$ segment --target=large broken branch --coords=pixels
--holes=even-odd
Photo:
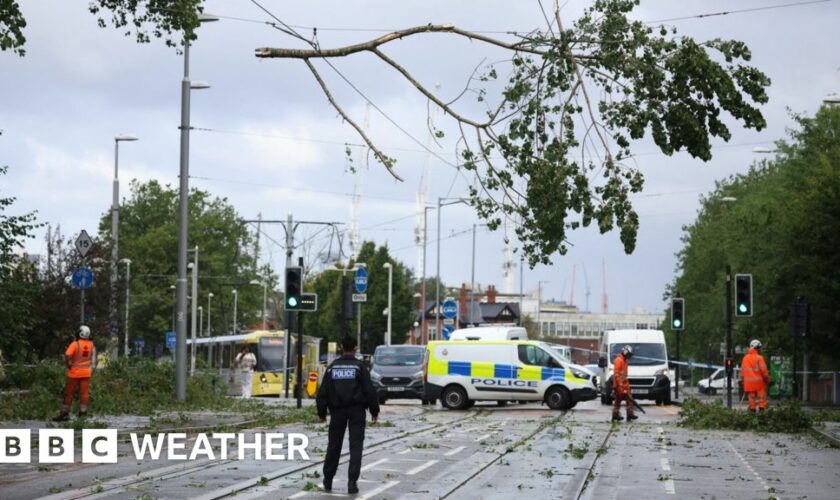
[[[536,49],[524,42],[509,43],[477,33],[468,31],[458,28],[452,24],[436,25],[429,24],[395,31],[363,43],[332,49],[325,49],[315,48],[311,49],[259,48],[255,50],[255,56],[262,58],[279,58],[298,59],[343,57],[360,52],[371,51],[387,43],[414,35],[425,33],[447,33],[459,35],[468,39],[480,41],[506,49],[540,55],[546,55],[545,51]]]

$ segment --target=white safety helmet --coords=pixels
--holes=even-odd
[[[633,354],[633,350],[632,346],[628,345],[625,345],[622,349],[621,351],[624,356],[630,358]]]
[[[762,347],[762,343],[757,339],[755,339],[750,342],[750,348],[761,349]]]
[[[88,326],[84,325],[81,325],[78,333],[80,338],[85,339],[89,339],[90,337],[90,330]]]

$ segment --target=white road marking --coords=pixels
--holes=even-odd
[[[439,461],[437,460],[429,460],[429,461],[417,467],[406,472],[406,475],[414,475],[430,467]]]
[[[362,467],[361,467],[360,471],[365,471],[374,467],[380,464],[388,461],[387,457],[382,459],[378,460]]]
[[[754,469],[734,446],[731,441],[727,441],[727,443],[733,451],[739,458],[746,468],[752,472],[758,481],[765,489],[769,493],[770,488],[766,482]]]
[[[374,496],[400,483],[398,481],[391,481],[384,484],[378,488],[365,493],[364,495],[356,497],[357,500],[365,500]]]
[[[675,484],[670,474],[665,474],[663,482],[666,494],[672,495],[676,495]],[[657,427],[658,435],[659,433],[658,440],[660,444],[660,455],[667,455],[667,446],[665,442],[665,435],[663,427]],[[661,460],[661,467],[663,471],[667,473],[671,472],[671,468],[668,459],[663,457]]]
[[[476,442],[480,442],[490,437],[491,437],[492,434],[485,434],[475,439]]]
[[[409,447],[402,451],[396,453],[401,455],[403,454],[406,454],[412,451],[413,448]]]
[[[667,458],[662,458],[661,461],[661,465],[662,469],[666,472],[670,472],[671,469]]]
[[[456,448],[455,448],[445,453],[444,452],[444,456],[451,456],[456,454],[465,449],[465,446],[461,446]]]

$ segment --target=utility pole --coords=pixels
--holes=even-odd
[[[732,373],[733,369],[730,363],[733,357],[731,332],[732,330],[732,311],[731,282],[732,278],[731,273],[731,268],[728,263],[725,270],[726,274],[725,280],[726,292],[725,290],[726,302],[725,314],[726,322],[726,334],[725,343],[726,359],[724,364],[726,368],[726,381],[727,403],[727,408],[732,408]]]

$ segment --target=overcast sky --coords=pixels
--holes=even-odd
[[[203,25],[191,52],[191,77],[213,87],[192,93],[192,126],[200,128],[191,134],[191,185],[228,199],[244,218],[284,219],[290,211],[296,219],[350,223],[354,188],[360,193],[359,218],[362,238],[388,245],[395,257],[414,269],[418,256],[414,245],[415,201],[425,164],[429,169],[428,200],[466,195],[467,182],[449,163],[455,161],[451,142],[433,146],[438,157],[427,154],[426,102],[393,72],[366,54],[334,62],[337,68],[405,133],[375,109],[370,109],[368,131],[386,153],[397,158],[397,171],[406,181],[398,183],[374,162],[368,168],[353,147],[358,174],[349,172],[344,143],[361,143],[354,131],[337,117],[301,61],[254,58],[257,47],[302,47],[300,43],[264,24],[270,17],[250,1],[205,1],[206,11],[223,17],[220,22]],[[110,205],[114,163],[114,135],[131,132],[141,140],[120,145],[121,198],[128,195],[130,179],[178,185],[181,56],[158,40],[141,46],[115,28],[99,29],[85,1],[42,0],[20,2],[28,23],[26,57],[0,52],[0,163],[10,166],[8,174],[0,178],[0,195],[17,197],[10,214],[38,210],[38,220],[60,226],[66,235],[97,231],[97,222]],[[840,91],[840,39],[837,35],[840,2],[832,1],[665,22],[700,40],[719,37],[744,40],[753,51],[753,63],[771,77],[770,102],[762,108],[769,126],[759,133],[734,127],[730,144],[718,143],[712,160],[705,163],[681,153],[667,158],[646,141],[635,146],[638,165],[646,177],[645,193],[633,198],[642,223],[635,252],[626,256],[616,233],[601,235],[591,230],[571,233],[569,254],[554,256],[553,265],[524,270],[524,289],[533,291],[541,279],[544,299],[570,300],[585,310],[588,280],[589,310],[600,313],[605,281],[610,312],[628,312],[638,308],[661,313],[664,286],[672,280],[683,226],[694,221],[700,195],[713,189],[715,181],[748,169],[757,146],[769,147],[793,125],[788,110],[813,114],[827,94]],[[363,41],[389,30],[430,23],[451,23],[469,30],[526,32],[545,25],[537,1],[261,1],[262,6],[309,37],[317,26],[319,43],[325,48]],[[458,94],[475,65],[500,58],[499,52],[442,34],[402,40],[386,49],[429,86],[438,85],[447,101]],[[471,281],[471,225],[480,222],[468,207],[453,205],[443,210],[441,276],[448,285]],[[786,1],[643,1],[633,17],[648,21],[772,6]],[[503,290],[504,233],[477,230],[476,282]],[[337,98],[358,123],[365,123],[366,101],[323,63],[319,67]],[[427,275],[435,274],[435,211],[429,211]],[[265,237],[261,258],[278,268],[284,263],[283,249]],[[567,25],[589,2],[569,0],[563,9]],[[45,253],[43,231],[25,246],[30,253]],[[267,236],[282,242],[283,229],[266,226]],[[329,242],[319,235],[312,246],[314,252]],[[513,291],[519,291],[519,271],[516,267]],[[309,237],[315,232],[305,228],[298,236]]]

